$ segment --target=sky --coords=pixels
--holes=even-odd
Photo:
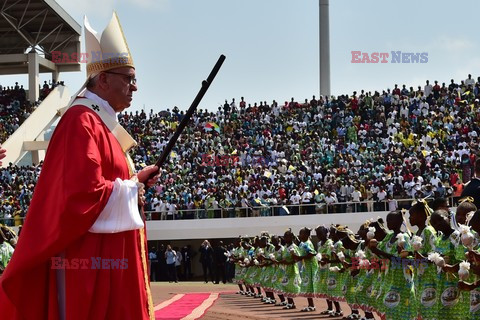
[[[130,110],[152,109],[156,112],[177,106],[181,110],[187,110],[220,54],[225,54],[227,59],[199,107],[214,111],[227,100],[245,98],[247,103],[275,100],[282,104],[293,97],[298,102],[319,94],[319,0],[86,0],[80,1],[56,0],[83,28],[83,16],[87,15],[93,28],[100,32],[106,27],[114,9],[118,14],[135,63],[138,85]],[[480,1],[414,0],[393,1],[377,0],[352,1],[348,0],[330,0],[331,94],[349,94],[362,89],[374,92],[404,84],[410,87],[424,86],[426,80],[450,83],[450,79],[464,80],[470,72],[475,79],[480,75],[480,47],[477,24]],[[406,53],[427,53],[427,63],[392,63],[391,51]],[[352,63],[352,51],[359,51],[371,57],[372,53],[389,53],[388,63]],[[85,80],[85,64],[80,72],[62,73],[60,77],[74,94]],[[16,81],[27,85],[27,77],[5,76],[0,79],[5,86]],[[41,74],[41,81],[50,79],[50,74]]]

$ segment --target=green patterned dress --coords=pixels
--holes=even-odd
[[[298,263],[295,263],[291,254],[290,251],[292,249],[295,255],[299,255],[299,249],[297,245],[291,244],[289,247],[285,247],[282,255],[282,259],[290,263],[294,262],[293,264],[284,265],[285,269],[281,283],[282,292],[286,297],[291,298],[298,296],[300,290],[301,280],[299,272]]]
[[[345,283],[346,291],[346,296],[345,294],[346,302],[354,309],[358,309],[356,297],[356,288],[359,278],[360,273],[352,268],[346,272],[349,275]],[[355,258],[355,253],[360,250],[364,250],[364,240],[358,244],[357,250],[347,250],[348,256],[346,256],[346,263],[352,263]],[[355,274],[354,276],[351,274]]]
[[[299,248],[299,256],[305,256],[308,254],[313,254],[314,256],[302,260],[300,270],[301,282],[300,291],[299,295],[304,297],[311,298],[315,297],[316,294],[314,282],[318,269],[318,262],[315,256],[317,253],[314,248],[313,244],[309,239],[305,242],[301,242]]]
[[[329,270],[330,264],[321,265],[321,263],[318,263],[318,271],[316,276],[315,285],[316,286],[315,291],[318,298],[327,298],[327,300],[329,296],[329,292],[327,289],[327,280],[329,277]],[[327,239],[323,245],[319,241],[317,248],[318,248],[318,252],[322,254],[322,257],[330,257],[332,252],[333,244],[333,240]]]
[[[398,258],[398,261],[390,261],[384,280],[383,301],[384,309],[381,311],[386,320],[398,320],[402,319],[409,320],[415,319],[417,316],[416,302],[415,295],[413,267],[411,264],[404,264],[403,262],[408,260],[400,258],[397,249],[399,242],[397,238],[394,243],[388,242],[386,244],[386,252]],[[404,234],[404,238],[405,244],[404,249],[408,251],[410,250],[410,240],[408,235]]]
[[[469,292],[465,292],[469,297],[469,303],[464,306],[463,311],[464,313],[469,315],[467,319],[472,320],[476,320],[480,319],[480,288],[477,288]],[[480,238],[479,234],[472,230],[473,235],[474,233],[475,239],[474,250],[478,252],[480,248]],[[478,281],[480,277],[475,275],[470,269],[470,276],[467,282],[473,282]]]
[[[388,259],[384,259],[372,253],[371,261],[371,268],[373,271],[371,284],[367,288],[367,303],[369,311],[375,312],[380,315],[385,314],[384,308],[384,304],[382,299],[384,295],[384,279],[386,278],[388,269]],[[389,232],[382,241],[379,242],[377,247],[382,251],[387,252],[387,244],[393,236],[393,232]]]
[[[272,275],[271,281],[273,285],[272,291],[278,294],[282,294],[283,290],[283,288],[281,284],[285,273],[285,265],[281,264],[275,264],[273,268],[274,268]],[[282,245],[280,248],[274,252],[275,258],[278,261],[282,260],[282,256],[285,249]]]
[[[265,291],[269,291],[269,292],[273,291],[273,286],[272,279],[274,272],[275,268],[269,257],[270,255],[275,253],[275,248],[272,244],[268,244],[266,248],[264,249],[266,260],[264,263],[265,265],[263,268],[262,273],[263,277],[260,281],[261,286]]]
[[[253,286],[254,284],[254,280],[253,276],[256,272],[256,266],[255,268],[251,262],[248,267],[244,268],[246,269],[244,277],[244,282],[246,285]],[[255,257],[255,248],[251,247],[247,252],[247,256],[250,261],[253,261]]]
[[[233,253],[233,257],[240,260],[235,263],[235,276],[233,280],[235,284],[243,284],[244,279],[244,275],[246,271],[245,267],[240,266],[240,262],[242,262],[246,255],[246,251],[241,247],[236,247]]]
[[[253,285],[257,287],[261,287],[261,280],[263,277],[263,267],[259,265],[260,263],[258,256],[260,253],[264,253],[264,249],[260,248],[256,248],[254,252],[253,258],[254,263],[251,268],[252,268],[253,272],[249,274],[252,279]]]
[[[327,289],[330,294],[331,300],[338,301],[346,301],[345,298],[346,292],[346,288],[345,284],[349,275],[348,269],[342,272],[332,271],[329,272],[329,277],[327,281]],[[343,246],[342,241],[339,241],[334,244],[334,252],[337,253],[342,252],[345,256],[348,254],[347,251]],[[343,265],[339,262],[337,263],[331,263],[330,269],[331,268],[337,267],[343,271]],[[333,261],[333,254],[332,259]]]
[[[367,292],[367,288],[371,288],[374,277],[373,277],[375,270],[367,268],[359,265],[360,271],[357,276],[358,280],[355,289],[355,302],[354,307],[362,309],[364,311],[368,311],[371,309],[367,302],[369,298],[370,290],[368,295]],[[373,255],[369,248],[367,246],[364,250],[366,260],[370,261]]]
[[[439,296],[439,300],[437,304],[437,319],[444,319],[453,320],[468,319],[469,315],[465,313],[464,305],[469,304],[469,295],[465,292],[458,290],[458,274],[447,273],[440,271],[437,275],[437,291]],[[458,232],[453,233],[448,237],[446,237],[439,231],[436,244],[436,251],[443,256],[447,264],[453,265],[462,261],[465,259],[465,248],[460,242],[460,236]]]
[[[417,261],[417,265],[415,269],[415,277],[414,281],[416,292],[416,303],[418,315],[422,317],[423,320],[432,320],[437,319],[437,305],[438,301],[437,282],[437,270],[436,265],[428,261],[424,262]],[[422,239],[422,246],[419,251],[425,258],[430,253],[435,251],[436,237],[436,230],[431,226],[427,226],[422,231],[420,236]]]

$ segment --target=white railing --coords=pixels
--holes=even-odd
[[[214,209],[215,208],[203,209],[177,210],[175,213],[166,211],[162,212],[152,211],[145,211],[146,221],[169,220],[217,219],[229,218],[287,216],[319,214],[342,214],[362,212],[381,212],[390,211],[389,205],[389,201],[363,201],[359,202],[340,202],[328,204],[324,203],[320,203],[291,205],[284,205],[237,207],[222,208]],[[10,226],[17,226],[22,225],[25,218],[0,218],[0,224],[4,224]],[[406,209],[410,208],[411,204],[415,199],[394,199],[397,203],[397,209],[405,208]],[[450,207],[454,207],[455,201],[459,197],[451,197],[447,199]]]
[[[338,202],[329,204],[323,203],[302,204],[294,205],[283,205],[238,207],[198,209],[178,210],[174,212],[165,211],[161,212],[155,211],[145,211],[146,216],[148,221],[163,220],[208,219],[249,217],[297,215],[314,214],[347,213],[385,211],[390,211],[390,201],[373,201],[350,202]],[[403,208],[408,209],[415,199],[395,199],[397,205],[397,209]],[[450,206],[454,206],[454,198],[450,196],[447,200]]]

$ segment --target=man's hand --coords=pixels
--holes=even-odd
[[[1,144],[0,147],[0,160],[4,158],[6,157],[6,150],[1,147]],[[2,165],[2,162],[0,161],[0,165]]]
[[[154,165],[149,165],[151,166],[147,166],[137,173],[137,177],[139,181],[139,182],[144,184],[148,187],[150,187],[154,185],[158,179],[160,175],[160,173],[159,173],[149,180],[149,176],[153,173],[158,172],[158,167]]]

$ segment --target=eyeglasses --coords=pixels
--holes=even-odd
[[[127,82],[131,85],[136,85],[137,81],[137,79],[132,75],[128,75],[121,73],[114,72],[110,71],[103,71],[106,73],[120,75],[124,77],[128,78],[128,80]]]

